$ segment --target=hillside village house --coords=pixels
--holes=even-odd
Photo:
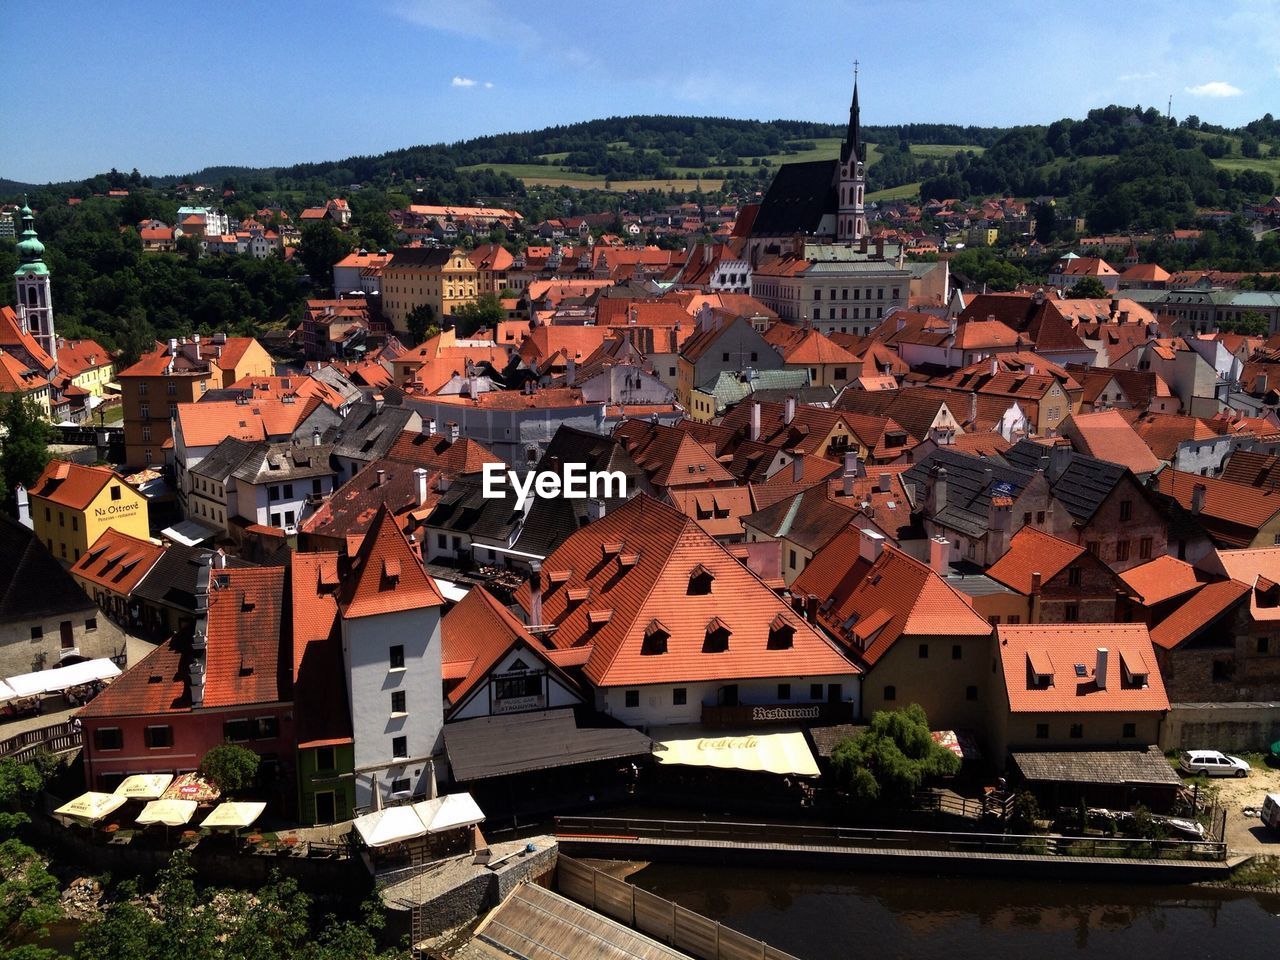
[[[408,315],[416,308],[426,305],[431,307],[438,321],[451,316],[457,307],[475,300],[480,295],[480,273],[463,250],[444,247],[406,247],[396,251],[382,272],[382,301],[384,314],[396,330],[406,330]]]
[[[31,518],[36,535],[52,554],[68,566],[79,560],[109,527],[143,539],[150,535],[147,499],[108,467],[90,467],[63,460],[51,460],[40,477],[27,493],[30,501]]]

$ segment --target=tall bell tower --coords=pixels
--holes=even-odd
[[[19,321],[56,364],[57,343],[55,334],[49,271],[43,260],[44,246],[37,237],[32,210],[24,203],[21,213],[23,231],[16,248],[20,263],[14,274],[17,296]]]
[[[864,200],[865,184],[865,148],[860,139],[860,115],[858,93],[858,65],[855,60],[854,71],[854,84],[849,123],[845,140],[842,145],[836,172],[838,201],[836,237],[839,242],[851,242],[860,240],[867,235]]]

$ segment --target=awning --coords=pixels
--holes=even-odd
[[[220,797],[220,791],[216,786],[203,778],[198,773],[190,772],[178,776],[163,793],[163,799],[177,799],[194,800],[198,802],[210,802],[216,800]]]
[[[162,797],[174,778],[172,774],[138,774],[126,777],[115,789],[114,794],[130,799],[138,799],[155,800]]]
[[[485,816],[470,794],[463,792],[439,797],[414,804],[413,808],[429,834],[439,833],[448,830],[478,824],[485,820]]]
[[[774,773],[780,775],[819,776],[819,769],[803,734],[796,732],[739,736],[712,737],[663,741],[656,756],[661,763]]]
[[[73,818],[86,823],[93,823],[108,815],[127,802],[127,798],[120,795],[89,791],[55,810],[54,814]]]
[[[650,738],[628,727],[578,728],[572,708],[561,709],[503,715],[446,723],[443,731],[446,749],[455,781],[464,782],[601,761],[630,759],[650,755],[653,745]]]
[[[195,547],[217,536],[220,531],[193,520],[188,519],[166,528],[161,533],[161,537],[166,538],[186,546]]]
[[[463,599],[469,591],[450,581],[438,578],[433,578],[434,582],[444,599],[453,602],[457,602]]]
[[[353,827],[367,846],[373,848],[424,836],[427,831],[421,819],[411,806],[397,806],[375,811],[357,818],[353,823]]]
[[[109,658],[100,658],[7,678],[5,683],[12,694],[6,694],[4,690],[0,690],[0,699],[35,696],[46,693],[60,691],[95,681],[111,679],[120,675],[120,669]]]
[[[180,826],[189,823],[197,808],[196,800],[161,799],[149,801],[136,819],[137,823],[145,825],[159,823],[172,827]]]
[[[202,828],[217,829],[237,829],[250,826],[256,821],[265,809],[266,804],[261,802],[240,802],[226,801],[214,808],[201,824]]]

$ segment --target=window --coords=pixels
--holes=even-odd
[[[122,732],[120,728],[110,727],[105,727],[94,730],[94,739],[95,749],[102,751],[122,750],[123,742]]]
[[[1070,724],[1069,733],[1070,738],[1075,739],[1083,739],[1083,725],[1079,723]]]
[[[1117,542],[1116,553],[1116,561],[1128,561],[1130,552],[1130,541],[1126,539]]]
[[[1037,511],[1036,516],[1036,523],[1041,524],[1045,523],[1046,515],[1045,511]]]
[[[921,643],[918,647],[918,657],[921,659],[927,659],[929,656],[929,645],[926,643]]]
[[[1080,586],[1082,582],[1082,569],[1077,566],[1073,566],[1068,569],[1068,584],[1071,586]]]
[[[625,693],[625,706],[630,709],[639,708],[639,690],[627,690]]]
[[[96,632],[97,628],[97,622],[96,617],[86,619],[84,627],[86,633],[92,632]]]
[[[952,646],[951,657],[954,660],[961,660],[963,655],[963,650],[961,644],[955,644]]]
[[[34,626],[30,628],[30,639],[33,641],[38,641],[43,639],[43,626]]]
[[[780,700],[791,700],[791,683],[779,683],[777,687],[777,698]]]
[[[391,713],[394,715],[401,715],[406,713],[406,692],[402,690],[398,690],[391,693]]]
[[[232,720],[224,721],[223,728],[223,738],[228,741],[235,742],[247,742],[250,738],[250,721],[246,719],[238,719]]]
[[[672,706],[684,706],[687,702],[687,688],[673,688],[672,693]]]
[[[810,700],[821,700],[823,697],[823,688],[822,684],[811,684],[810,689]]]
[[[280,488],[276,484],[268,487],[268,500],[272,501],[280,499]]]
[[[437,545],[439,549],[443,550],[447,548],[448,539],[446,534],[441,533],[437,535]]]
[[[407,736],[397,736],[392,739],[392,755],[394,759],[408,759]]]
[[[524,674],[497,678],[494,683],[495,699],[500,700],[531,697],[540,697],[542,693],[542,676],[538,674]]]
[[[1096,557],[1100,557],[1101,553],[1101,545],[1099,541],[1087,541],[1087,551]]]
[[[1260,636],[1256,638],[1256,649],[1258,654],[1265,654],[1269,652],[1269,636]]]
[[[406,794],[410,792],[411,786],[409,778],[399,778],[391,780],[390,791],[392,795]]]
[[[1079,615],[1078,604],[1073,603],[1064,605],[1064,622],[1073,623],[1079,621]]]
[[[322,747],[315,750],[315,767],[317,771],[328,771],[336,769],[336,752],[334,747]]]
[[[896,687],[893,685],[885,685],[883,693],[883,699],[887,702],[896,701]]]
[[[1122,738],[1131,739],[1136,737],[1136,723],[1124,723],[1122,726]]]
[[[1128,500],[1120,502],[1119,515],[1119,519],[1122,521],[1127,521],[1131,519],[1132,515],[1132,501]]]
[[[404,645],[392,645],[389,651],[389,668],[393,670],[405,669]]]
[[[69,650],[74,648],[75,644],[73,626],[70,620],[60,622],[60,646],[62,650]]]
[[[65,527],[65,515],[61,510],[59,513],[59,527]]]
[[[789,549],[789,566],[791,569],[795,569],[797,565],[797,554],[795,549]]]
[[[71,518],[72,522],[72,530],[78,533],[78,515],[73,514]]]
[[[172,727],[168,725],[146,726],[144,733],[144,744],[149,749],[161,749],[173,747]]]
[[[1152,558],[1152,550],[1153,542],[1151,537],[1142,537],[1139,542],[1139,558],[1145,560]]]
[[[966,699],[969,701],[976,701],[978,698],[978,689],[976,685],[970,685],[966,687]]]
[[[1049,725],[1046,723],[1037,723],[1035,731],[1035,735],[1036,739],[1049,739]]]

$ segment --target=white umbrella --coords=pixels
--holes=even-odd
[[[189,822],[197,809],[197,802],[192,800],[163,799],[149,801],[136,819],[137,823],[146,825],[160,822],[167,827],[183,826]]]
[[[220,804],[206,817],[200,826],[212,829],[238,829],[250,826],[255,822],[265,809],[266,804],[262,802],[238,802],[228,801]]]
[[[55,810],[54,814],[73,818],[86,823],[93,823],[108,815],[126,802],[127,798],[120,795],[89,791]]]
[[[366,845],[372,848],[379,847],[425,835],[427,831],[421,819],[411,806],[398,806],[375,811],[358,818],[353,823],[354,828]]]
[[[115,789],[114,794],[130,799],[136,799],[155,800],[161,798],[174,779],[173,774],[137,774],[126,777]]]

